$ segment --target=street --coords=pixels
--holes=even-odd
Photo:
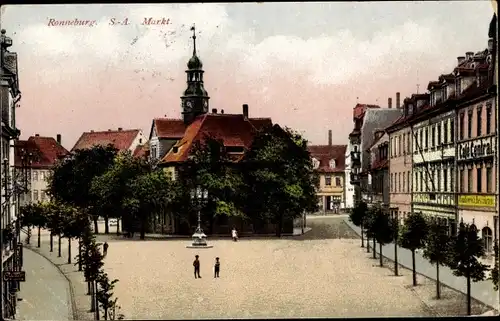
[[[43,257],[29,249],[25,247],[24,252],[24,268],[26,272],[26,282],[21,282],[21,290],[18,296],[23,299],[18,303],[16,319],[21,320],[63,320],[65,321],[73,319],[69,284],[67,280],[53,264]]]

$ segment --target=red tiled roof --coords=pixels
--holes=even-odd
[[[249,120],[252,124],[257,130],[263,129],[263,128],[272,126],[272,122],[271,118],[249,118]]]
[[[156,130],[157,137],[162,138],[182,138],[186,129],[186,125],[182,119],[161,118],[153,119],[153,125]]]
[[[102,131],[98,131],[84,132],[78,140],[72,149],[74,151],[80,149],[87,149],[97,145],[106,146],[110,144],[114,146],[119,151],[124,151],[129,149],[140,131],[139,129],[130,129],[132,130]]]
[[[316,171],[328,173],[339,172],[344,172],[345,168],[345,156],[347,145],[309,145],[308,150],[312,158],[317,159],[320,163]],[[331,159],[334,159],[336,163],[336,168],[330,168],[329,164]]]
[[[187,128],[181,140],[174,145],[178,151],[174,153],[173,148],[165,155],[161,163],[180,162],[187,160],[193,143],[198,141],[203,142],[207,134],[217,139],[222,139],[224,146],[240,146],[245,148],[249,148],[253,140],[253,138],[257,130],[251,120],[245,119],[243,115],[223,114],[205,114],[197,117]]]
[[[145,157],[149,156],[150,152],[149,146],[149,142],[146,143],[141,145],[139,145],[137,146],[134,151],[133,154],[134,157]]]
[[[18,141],[15,147],[15,166],[19,167],[23,166],[21,158],[23,154],[23,150],[27,153],[31,153],[31,168],[50,168],[55,165],[56,161],[61,157],[65,156],[70,153],[52,137],[31,136],[28,140],[23,141],[23,140]]]

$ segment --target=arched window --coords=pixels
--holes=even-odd
[[[487,226],[482,229],[482,240],[483,238],[485,252],[488,253],[492,252],[493,245],[492,242],[493,241],[492,234],[492,230],[488,227]]]
[[[331,159],[329,163],[330,168],[332,168],[332,169],[336,168],[336,161],[335,159]]]
[[[313,167],[315,169],[319,168],[320,163],[319,160],[318,160],[315,158],[312,159]]]

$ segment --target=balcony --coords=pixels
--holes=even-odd
[[[360,175],[355,173],[351,173],[350,176],[350,183],[353,185],[359,185],[361,180]]]

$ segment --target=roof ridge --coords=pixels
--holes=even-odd
[[[142,129],[124,129],[120,130],[101,130],[97,131],[95,130],[88,132],[84,132],[83,134],[103,133],[108,133],[125,132],[139,131]]]

